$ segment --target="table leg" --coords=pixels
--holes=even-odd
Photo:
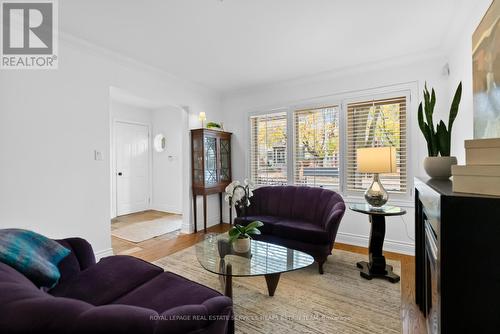
[[[265,277],[268,289],[269,296],[274,296],[275,291],[277,287],[280,277],[280,273],[276,273],[278,274],[271,274],[265,275]]]
[[[194,231],[196,234],[197,230],[197,209],[196,200],[196,196],[193,192],[193,206],[194,212],[193,210],[194,226]]]
[[[223,192],[219,193],[219,201],[220,205],[219,209],[220,213],[220,224],[223,224],[223,206],[222,193]]]
[[[203,203],[204,221],[204,232],[207,233],[207,195],[205,194],[203,194]]]
[[[232,287],[232,266],[229,262],[226,266],[225,284],[224,293],[226,297],[232,298],[233,294]]]
[[[363,278],[370,280],[375,277],[385,278],[394,284],[399,281],[400,277],[393,273],[392,266],[386,264],[385,258],[383,254],[383,245],[385,234],[385,217],[380,215],[370,215],[371,229],[369,245],[369,262],[363,261],[356,263],[357,267],[361,269],[360,274]]]

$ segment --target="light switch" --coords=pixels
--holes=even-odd
[[[103,156],[101,151],[95,150],[94,151],[94,160],[97,161],[101,161],[103,160]]]

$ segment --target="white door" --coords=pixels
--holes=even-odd
[[[116,178],[116,193],[117,215],[122,215],[145,210],[149,207],[149,143],[149,131],[148,127],[144,125],[120,122],[115,122],[115,140],[116,168],[115,172]]]

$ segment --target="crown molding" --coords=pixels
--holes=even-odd
[[[175,75],[161,68],[154,66],[112,50],[101,46],[84,39],[65,32],[60,31],[59,34],[60,43],[74,49],[86,51],[96,56],[105,58],[124,66],[151,73],[169,80],[176,81],[183,85],[189,86],[195,90],[202,90],[221,97],[221,93],[217,90],[200,83],[189,80]]]
[[[381,60],[331,70],[310,75],[304,76],[272,82],[265,84],[245,87],[231,91],[223,92],[223,99],[234,96],[255,93],[264,90],[280,87],[280,88],[314,84],[331,80],[341,77],[351,76],[383,69],[399,66],[404,66],[426,61],[439,60],[444,62],[446,58],[445,54],[441,48],[435,48],[429,50],[397,57],[388,58]]]

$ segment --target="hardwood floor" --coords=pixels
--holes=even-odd
[[[112,236],[112,246],[115,254],[131,255],[151,262],[159,259],[191,246],[203,240],[205,235],[202,230],[197,233],[189,234],[179,234],[175,239],[170,236],[161,236],[138,243],[129,242]],[[414,302],[415,287],[414,276],[415,264],[413,256],[389,252],[383,252],[387,259],[397,260],[401,262],[401,307],[402,333],[407,334],[422,334],[426,333],[425,319]],[[118,218],[120,222],[127,221],[131,222],[156,219],[154,218],[160,218],[165,214],[157,211],[147,211]],[[336,243],[334,248],[367,255],[368,251],[366,248],[344,244]],[[227,224],[219,224],[208,229],[208,233],[224,233],[231,227]]]

